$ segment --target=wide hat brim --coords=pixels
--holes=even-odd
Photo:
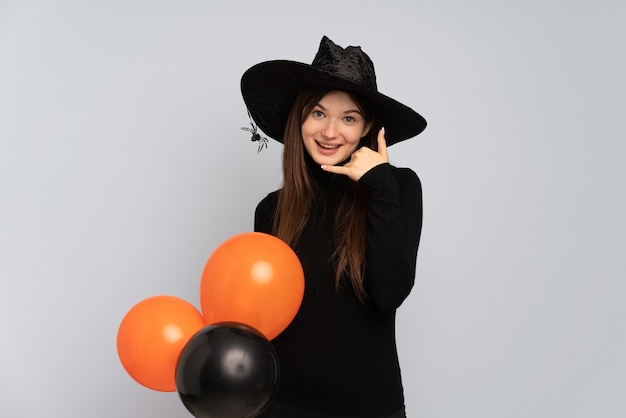
[[[311,65],[287,60],[274,60],[260,63],[248,69],[241,78],[241,89],[243,98],[252,118],[262,132],[274,139],[282,143],[284,131],[291,108],[298,94],[308,90],[343,90],[361,95],[371,103],[385,128],[385,135],[388,146],[413,137],[422,132],[427,124],[425,119],[418,113],[401,103],[375,90],[364,87],[352,81],[324,71]]]

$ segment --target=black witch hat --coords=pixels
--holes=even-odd
[[[388,146],[415,136],[422,132],[426,126],[426,120],[412,109],[378,91],[373,62],[358,46],[339,47],[324,35],[312,64],[283,60],[278,60],[263,62],[252,67],[245,72],[241,80],[241,87],[243,98],[252,118],[260,129],[270,137],[283,143],[283,135],[289,113],[297,95],[306,90],[343,90],[356,93],[368,100],[376,111],[385,129],[385,135]]]

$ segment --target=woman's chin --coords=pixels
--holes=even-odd
[[[344,162],[344,161],[350,157],[343,154],[345,153],[336,153],[332,155],[324,155],[317,153],[311,157],[318,165],[326,165],[331,166],[338,165]]]

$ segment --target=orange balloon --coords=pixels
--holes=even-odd
[[[205,321],[201,313],[191,304],[179,298],[171,296],[153,296],[138,303],[130,309],[121,322],[117,336],[117,347],[118,355],[124,368],[131,377],[144,386],[157,391],[172,392],[176,390],[176,364],[184,346],[194,334],[206,325]]]
[[[285,242],[271,235],[258,232],[250,232],[234,236],[221,244],[210,256],[203,271],[200,288],[200,298],[202,312],[208,324],[223,322],[239,322],[250,326],[259,331],[269,340],[273,339],[285,329],[294,318],[302,302],[304,291],[304,275],[302,266],[297,256]]]

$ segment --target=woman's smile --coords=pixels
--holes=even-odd
[[[326,155],[331,155],[338,151],[341,146],[342,145],[334,144],[327,144],[316,141],[317,146],[318,144],[319,150],[320,152]]]

